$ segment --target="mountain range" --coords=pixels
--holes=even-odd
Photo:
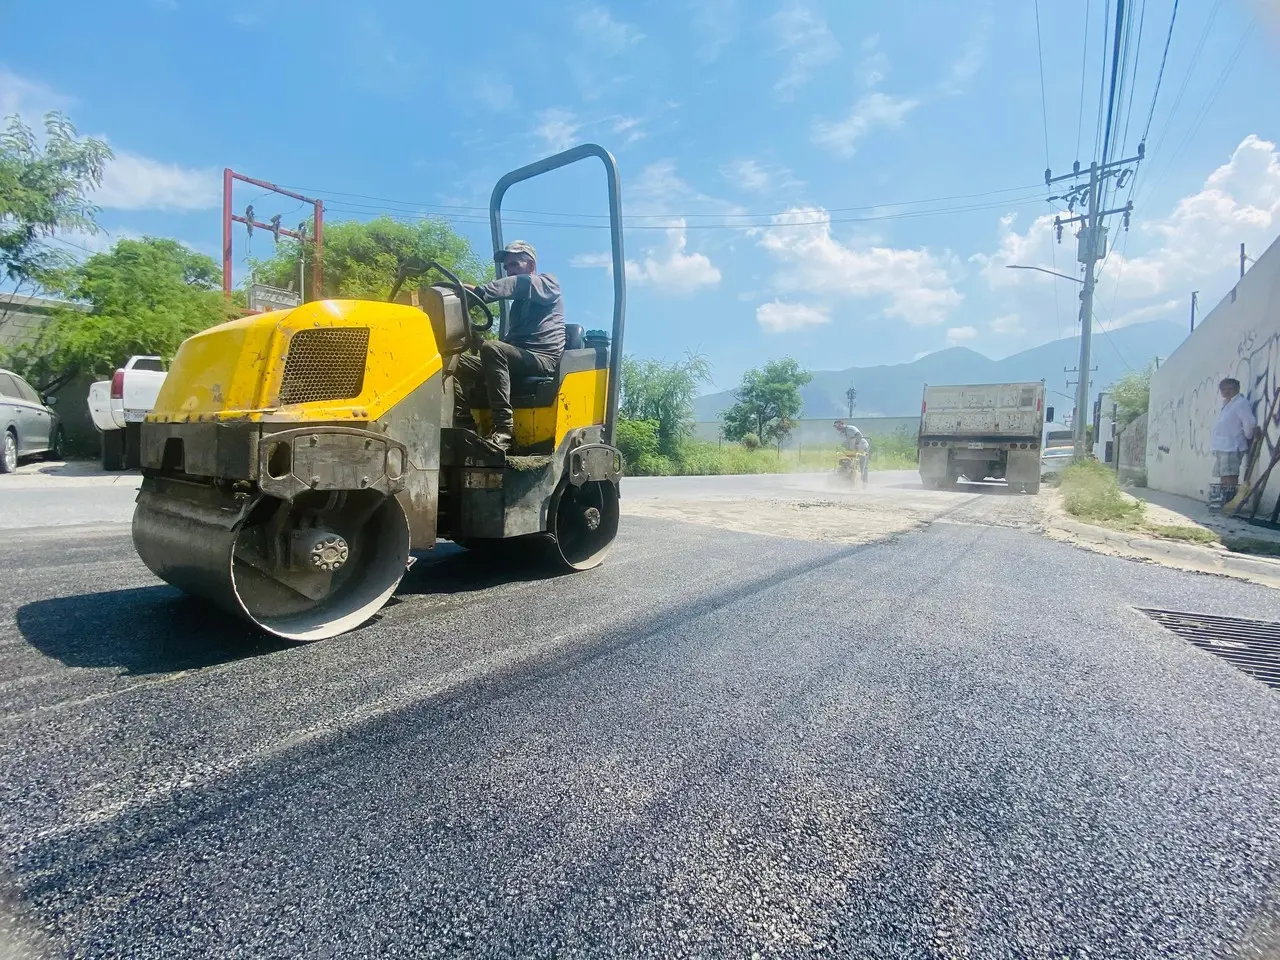
[[[1079,337],[1056,340],[995,361],[967,347],[954,347],[931,353],[908,363],[813,372],[813,380],[802,389],[804,418],[838,417],[850,413],[845,394],[851,385],[857,389],[855,416],[914,416],[919,410],[924,384],[934,385],[1045,380],[1049,393],[1047,403],[1069,413],[1074,390],[1065,383],[1076,376],[1063,371],[1078,364]],[[1170,355],[1188,334],[1185,328],[1165,320],[1129,325],[1109,333],[1095,332],[1092,341],[1092,398],[1130,369],[1141,370],[1156,358]],[[732,390],[696,397],[693,410],[696,421],[715,421],[734,402]]]

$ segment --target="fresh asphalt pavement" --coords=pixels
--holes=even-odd
[[[1280,595],[1261,587],[1104,557],[991,522],[993,496],[941,494],[937,522],[885,542],[847,548],[628,516],[609,560],[592,572],[547,580],[520,568],[496,570],[455,549],[418,561],[380,619],[350,634],[308,647],[274,643],[157,582],[134,557],[122,518],[5,530],[0,624],[0,957],[774,957],[1273,957],[1280,862],[1280,696],[1161,629],[1134,608],[1152,607],[1280,619]],[[694,496],[687,481],[627,481],[629,496]]]

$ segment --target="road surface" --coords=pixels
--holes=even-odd
[[[610,559],[597,571],[556,579],[488,568],[450,548],[417,563],[381,619],[347,636],[310,646],[276,645],[157,582],[134,557],[121,518],[56,527],[57,520],[5,534],[0,629],[0,956],[165,957],[1257,957],[1274,940],[1280,860],[1280,697],[1153,624],[1136,606],[1280,619],[1280,595],[1259,587],[1098,556],[1041,538],[1025,523],[1026,498],[903,490],[905,498],[934,498],[934,521],[883,542],[846,547],[629,515]],[[765,508],[793,478],[628,481],[628,499],[694,499],[729,481]],[[873,495],[895,496],[892,476]]]

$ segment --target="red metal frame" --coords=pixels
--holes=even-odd
[[[233,183],[237,180],[312,205],[314,210],[314,249],[312,279],[314,299],[322,297],[323,269],[322,265],[323,243],[323,201],[293,192],[266,181],[255,179],[224,167],[223,178],[223,282],[224,294],[229,297],[232,289],[232,223],[237,222],[275,233],[275,229],[271,224],[245,218],[232,212],[232,199]],[[300,232],[279,228],[278,233],[305,243],[308,238]]]

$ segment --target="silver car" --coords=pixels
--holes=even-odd
[[[41,398],[25,379],[10,371],[0,369],[0,429],[4,430],[0,452],[0,473],[10,473],[16,469],[19,458],[42,454],[53,460],[60,457],[63,444],[63,429],[57,416],[50,407],[57,399],[52,397]]]

